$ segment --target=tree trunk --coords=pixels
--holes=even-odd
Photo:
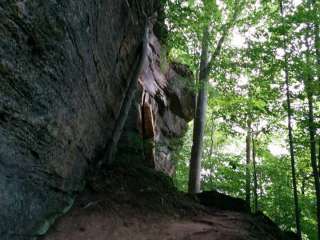
[[[300,212],[299,205],[298,194],[297,190],[296,171],[295,163],[294,146],[292,128],[292,113],[290,96],[290,92],[289,85],[290,87],[289,78],[288,59],[288,55],[286,49],[287,45],[287,41],[285,36],[283,42],[283,49],[285,52],[285,60],[284,65],[285,63],[285,70],[284,68],[285,74],[286,98],[287,104],[287,119],[289,144],[290,152],[291,169],[292,177],[292,182],[294,199],[295,213],[296,227],[297,231],[298,239],[302,239],[301,228]],[[284,14],[283,9],[282,1],[280,1],[280,8],[282,19]]]
[[[319,175],[320,173],[320,137],[319,135],[318,144],[318,163]]]
[[[257,195],[258,184],[256,168],[256,146],[254,137],[252,137],[252,155],[253,169],[254,185],[254,212],[257,212],[258,210],[258,193]]]
[[[320,82],[320,42],[319,29],[319,25],[317,21],[316,20],[318,19],[317,17],[317,13],[319,13],[319,2],[317,5],[316,0],[312,0],[312,2],[314,9],[315,19],[316,19],[314,24],[314,43],[316,52],[317,66],[316,71],[318,79],[319,84]],[[320,136],[319,139],[319,144],[318,163],[318,169],[320,175]]]
[[[204,29],[202,44],[202,49],[200,65],[199,78],[199,87],[197,99],[194,123],[193,134],[193,142],[191,154],[189,174],[189,180],[188,189],[189,193],[200,193],[200,181],[201,161],[201,157],[203,145],[203,140],[206,117],[207,99],[207,87],[209,76],[211,69],[214,65],[216,60],[220,53],[225,39],[229,31],[237,17],[239,12],[239,8],[236,8],[230,23],[224,26],[222,34],[218,42],[214,52],[212,53],[210,62],[208,61],[209,47],[209,24]]]
[[[210,145],[208,157],[210,159],[212,158],[214,145],[214,113],[212,113],[211,117],[212,125],[210,131]]]
[[[305,193],[305,189],[306,185],[305,180],[306,182],[305,178],[302,178],[301,189],[301,193],[304,197]]]
[[[304,79],[305,89],[306,89],[308,104],[308,125],[310,144],[310,157],[313,174],[314,178],[314,182],[316,195],[317,221],[318,239],[320,239],[320,192],[319,173],[317,165],[316,142],[316,128],[314,120],[314,116],[313,89],[313,78],[311,74],[310,69]],[[310,46],[308,40],[308,33],[305,37],[305,43],[307,47],[307,51],[306,60],[307,66],[310,66],[310,56],[309,58],[310,50]],[[311,27],[308,23],[308,29],[311,33]]]
[[[251,155],[251,124],[250,120],[248,120],[247,127],[246,146],[246,188],[245,186],[246,194],[246,202],[249,207],[252,205],[250,205],[251,201],[251,175],[250,171]]]
[[[306,84],[308,100],[308,128],[309,132],[310,144],[311,164],[313,172],[315,189],[316,193],[317,218],[318,235],[318,239],[320,239],[320,189],[319,178],[319,174],[317,166],[316,147],[316,138],[315,140],[316,132],[314,117],[313,97],[312,90],[310,84],[312,80],[312,79],[309,75],[308,77],[307,84]]]
[[[285,79],[286,89],[287,109],[288,130],[289,145],[290,151],[291,168],[292,178],[292,182],[294,198],[295,214],[296,222],[297,234],[299,239],[301,239],[301,227],[300,212],[298,196],[297,187],[295,162],[294,147],[292,128],[292,113],[290,97],[289,82],[289,76],[288,65],[287,56],[285,56]]]
[[[201,163],[201,159],[203,144],[203,140],[205,124],[206,117],[207,99],[207,86],[209,73],[208,69],[208,46],[209,38],[208,25],[204,30],[202,42],[202,49],[200,66],[199,83],[199,87],[197,99],[196,110],[196,115],[194,120],[193,137],[193,142],[191,156],[189,174],[189,184],[188,189],[189,193],[200,193],[200,181]]]
[[[319,14],[319,2],[317,5],[316,0],[312,0],[312,3],[314,8],[314,12],[315,16],[314,17],[315,20],[314,25],[314,41],[316,53],[317,63],[317,72],[318,80],[320,83],[320,43],[319,28],[319,24],[316,20],[318,19],[317,14],[318,12]]]

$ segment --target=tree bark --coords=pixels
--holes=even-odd
[[[320,239],[320,193],[319,174],[317,165],[316,148],[316,141],[315,137],[316,135],[316,131],[314,119],[313,94],[312,95],[311,83],[312,79],[309,75],[307,78],[306,86],[307,90],[308,106],[308,125],[310,144],[310,154],[311,164],[313,172],[315,189],[316,193],[317,218],[318,235],[318,239]]]
[[[208,26],[206,26],[203,33],[202,46],[201,60],[200,64],[199,83],[199,87],[197,99],[196,109],[196,113],[194,121],[193,136],[193,142],[191,156],[189,172],[189,184],[188,189],[189,193],[200,193],[200,186],[201,178],[200,180],[201,168],[201,159],[203,144],[203,140],[205,124],[206,119],[207,99],[207,86],[209,74],[208,69],[208,53],[209,33]]]
[[[314,27],[314,43],[316,52],[317,64],[317,73],[319,83],[320,81],[320,44],[319,27],[319,23],[317,22],[318,16],[317,18],[317,13],[319,13],[319,2],[317,5],[316,0],[312,0],[312,2],[314,10],[314,20],[315,18]]]
[[[310,151],[310,157],[313,174],[314,178],[314,181],[316,196],[317,222],[318,234],[318,239],[320,239],[320,190],[319,173],[317,164],[316,143],[316,129],[314,119],[314,111],[313,94],[314,96],[313,89],[313,78],[310,71],[309,71],[305,77],[304,80],[308,103],[308,123]],[[310,52],[310,46],[308,40],[308,36],[305,36],[305,43],[307,47],[307,53],[306,60],[307,66],[310,66],[310,60],[309,56]],[[308,24],[308,28],[309,32],[311,32],[311,28],[310,24]]]
[[[254,137],[252,135],[252,156],[253,168],[254,186],[254,212],[257,212],[258,210],[258,193],[257,195],[258,184],[256,168],[256,145]]]
[[[316,54],[317,64],[316,71],[318,79],[319,85],[320,83],[320,47],[319,24],[317,21],[317,14],[319,11],[319,3],[317,4],[316,0],[312,0],[312,4],[314,9],[314,15],[315,20],[314,25],[314,43]],[[319,139],[319,144],[318,163],[318,171],[320,175],[320,136]]]
[[[287,55],[285,58],[285,72],[286,94],[287,105],[288,135],[289,140],[290,158],[291,164],[292,182],[294,198],[295,214],[296,222],[297,234],[299,239],[301,239],[301,226],[299,202],[298,197],[297,186],[295,161],[294,148],[293,136],[292,129],[292,113],[290,97],[289,82],[289,75],[288,66]]]
[[[212,124],[210,131],[210,148],[208,156],[209,159],[211,159],[213,154],[214,142],[214,114],[213,112],[211,116]]]
[[[318,144],[318,163],[319,175],[320,173],[320,137],[319,135]]]
[[[199,80],[199,87],[197,99],[194,123],[193,136],[193,142],[191,154],[189,174],[189,180],[188,189],[189,193],[199,193],[201,189],[200,185],[201,158],[203,145],[203,141],[204,131],[206,119],[207,97],[207,86],[210,72],[215,63],[216,59],[219,55],[221,51],[224,41],[230,29],[234,23],[238,15],[240,9],[237,3],[234,13],[230,22],[223,27],[222,35],[218,41],[214,52],[212,53],[210,62],[208,61],[209,47],[209,24],[204,29],[202,44],[202,49],[200,65]]]
[[[301,227],[300,212],[298,194],[297,187],[295,159],[294,150],[294,146],[292,128],[292,113],[290,96],[290,92],[289,85],[290,87],[289,78],[288,57],[287,51],[286,50],[287,42],[286,37],[284,37],[283,42],[283,48],[285,52],[285,60],[284,64],[285,78],[286,93],[287,109],[287,117],[288,135],[289,141],[290,157],[291,165],[292,181],[293,193],[294,197],[295,215],[296,226],[298,239],[302,239]],[[280,8],[282,19],[283,21],[284,14],[282,1],[280,1]]]
[[[306,181],[305,178],[302,178],[301,189],[301,193],[304,197],[305,193],[305,184],[306,186],[305,181]]]
[[[245,186],[246,197],[245,199],[248,206],[250,207],[251,201],[251,175],[250,171],[251,157],[251,122],[252,121],[248,120],[247,124],[247,128],[246,145],[246,188]]]

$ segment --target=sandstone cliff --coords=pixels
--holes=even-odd
[[[193,76],[186,66],[176,63],[167,63],[165,48],[161,46],[157,37],[151,32],[148,47],[148,58],[139,79],[139,91],[134,101],[128,117],[125,129],[118,147],[118,161],[128,158],[133,164],[137,162],[164,172],[171,176],[174,172],[174,166],[171,155],[174,148],[174,141],[178,138],[182,136],[187,128],[187,122],[193,119],[194,113],[195,98],[193,88]]]
[[[78,0],[57,1],[15,0],[11,1],[1,0],[0,5],[0,165],[0,231],[1,239],[29,239],[34,235],[45,231],[51,219],[58,215],[72,204],[73,196],[83,188],[85,172],[87,168],[105,149],[128,84],[128,76],[142,40],[144,28],[145,15],[152,15],[157,6],[155,1],[98,0],[94,1]]]
[[[159,7],[159,1],[153,0],[63,0],[50,0],[46,1],[34,0],[0,0],[0,178],[0,239],[30,239],[45,232],[54,220],[69,209],[73,202],[74,196],[84,188],[86,171],[101,158],[110,140],[129,81],[128,77],[137,58],[142,41],[146,17],[152,15]],[[167,65],[161,70],[162,58],[160,46],[154,34],[149,40],[148,62],[140,79],[140,89],[129,116],[121,142],[128,152],[133,143],[132,137],[135,133],[142,145],[135,156],[145,164],[169,173],[174,170],[170,160],[170,141],[183,133],[187,121],[192,118],[193,100],[192,94],[183,81],[186,76],[190,81],[191,75],[181,67]]]

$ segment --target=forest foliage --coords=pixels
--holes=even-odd
[[[209,75],[207,108],[206,113],[207,117],[203,140],[201,175],[201,190],[215,189],[234,196],[246,198],[246,194],[250,194],[250,203],[253,212],[259,210],[264,212],[285,230],[296,230],[296,215],[302,215],[297,221],[301,222],[302,239],[319,239],[317,213],[320,213],[315,181],[315,175],[319,175],[320,159],[320,45],[319,37],[320,9],[320,1],[308,0],[304,1],[294,0],[275,1],[253,0],[167,0],[166,5],[166,24],[168,28],[168,55],[171,61],[178,61],[188,65],[194,73],[195,79],[199,83],[199,66],[201,57],[203,29],[209,25],[209,52],[214,52],[222,35],[226,35],[220,54],[214,59]],[[187,191],[189,164],[192,141],[192,125],[184,137],[182,147],[175,152],[176,168],[175,182],[179,189]],[[292,146],[294,161],[292,162],[288,133],[288,116],[292,130]],[[293,187],[293,170],[295,171],[298,206],[295,206]],[[195,84],[196,93],[202,84]]]

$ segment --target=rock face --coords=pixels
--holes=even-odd
[[[35,236],[44,232],[52,221],[72,204],[73,195],[82,189],[86,170],[90,164],[96,161],[105,149],[110,136],[129,82],[128,77],[141,45],[146,16],[151,16],[157,7],[158,0],[49,0],[45,1],[35,0],[0,0],[0,156],[0,235],[2,240],[31,239]]]
[[[87,170],[97,163],[107,148],[130,81],[129,76],[141,48],[146,16],[151,16],[159,6],[158,0],[46,0],[0,0],[0,174],[0,232],[1,240],[28,240],[44,233],[55,219],[69,209],[73,203],[74,195],[83,189]],[[133,149],[130,161],[140,161],[144,164],[171,174],[174,169],[170,159],[171,144],[174,138],[182,135],[188,122],[193,116],[194,97],[187,83],[192,83],[192,76],[183,66],[166,64],[157,38],[153,34],[149,40],[148,61],[140,78],[139,92],[133,105],[119,147],[119,156],[124,152],[128,154]]]
[[[142,165],[147,165],[170,175],[174,174],[174,164],[171,156],[176,144],[175,143],[176,139],[182,136],[187,128],[187,122],[193,119],[194,113],[195,98],[193,88],[193,76],[186,66],[176,63],[168,64],[166,60],[166,53],[161,46],[157,37],[152,33],[149,40],[148,57],[143,71],[139,79],[139,92],[132,106],[120,144],[118,154],[118,159],[130,158],[130,161],[142,161]]]

